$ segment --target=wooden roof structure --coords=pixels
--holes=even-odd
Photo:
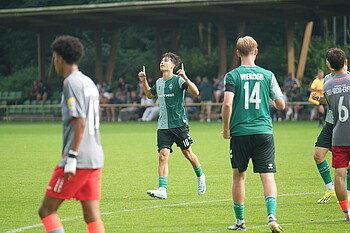
[[[115,31],[114,40],[106,73],[110,78],[113,74],[117,45],[120,35],[120,28],[135,25],[152,26],[156,28],[155,39],[157,53],[155,57],[159,57],[160,45],[160,34],[156,32],[162,27],[177,26],[190,23],[212,23],[218,25],[219,51],[219,72],[226,72],[228,65],[226,59],[226,26],[234,25],[238,27],[237,37],[244,35],[245,22],[270,19],[286,21],[288,72],[295,72],[295,64],[293,38],[293,23],[297,21],[306,22],[303,44],[296,75],[301,81],[304,71],[307,54],[313,27],[313,21],[324,17],[349,15],[350,9],[350,0],[223,0],[155,0],[151,1],[129,1],[114,3],[60,6],[11,9],[0,9],[0,26],[15,28],[23,30],[29,30],[38,33],[39,80],[45,78],[44,35],[48,32],[58,32],[70,28],[96,30],[95,42],[96,46],[96,76],[102,79],[102,60],[99,30],[103,29]],[[230,68],[238,64],[238,59],[234,54]]]
[[[234,24],[238,21],[245,21],[261,19],[274,19],[294,21],[311,21],[316,17],[340,15],[348,15],[350,11],[350,0],[235,0],[154,0],[152,1],[128,1],[115,3],[61,6],[31,8],[9,9],[4,9],[0,10],[0,25],[17,28],[27,29],[35,31],[46,31],[52,28],[64,28],[68,27],[98,29],[111,29],[122,26],[133,25],[143,25],[160,26],[162,25],[203,22],[212,22],[218,24]]]

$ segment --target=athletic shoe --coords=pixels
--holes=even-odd
[[[345,215],[345,221],[350,221],[350,213],[348,212],[344,213]]]
[[[240,224],[241,225],[235,224],[233,225],[228,227],[227,229],[229,230],[233,230],[246,231],[246,227],[244,222]]]
[[[199,178],[198,176],[198,195],[203,195],[206,191],[205,175],[206,174],[202,174]]]
[[[163,199],[167,199],[167,193],[165,188],[161,187],[160,188],[153,190],[147,190],[147,194],[152,197],[155,198]]]
[[[272,232],[273,233],[279,233],[283,232],[283,230],[279,224],[278,224],[276,219],[274,215],[272,214],[271,213],[268,217],[268,225],[270,228]]]
[[[335,195],[335,191],[331,191],[327,190],[323,196],[321,196],[323,197],[316,202],[319,204],[326,203]]]

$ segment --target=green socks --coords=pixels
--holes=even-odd
[[[270,196],[268,198],[267,196],[265,200],[266,202],[266,206],[268,215],[272,214],[275,216],[276,216],[276,212],[277,202],[276,197]],[[244,219],[244,203],[239,203],[233,202],[233,207],[236,217],[236,219]]]
[[[199,177],[203,174],[201,166],[197,167],[199,168],[194,168],[194,170],[196,174],[197,177]]]
[[[270,196],[268,198],[267,196],[265,200],[266,202],[266,206],[268,215],[272,214],[276,216],[276,212],[277,202],[276,197]]]
[[[236,217],[236,219],[240,219],[243,220],[244,218],[244,203],[242,204],[234,202],[233,201],[233,206]]]
[[[166,188],[167,188],[167,182],[168,184],[167,179],[167,177],[159,177],[158,184],[159,182],[159,187]]]
[[[331,176],[330,169],[330,167],[327,161],[325,159],[322,163],[318,164],[317,165],[318,170],[325,184],[332,183],[333,183]]]
[[[168,184],[167,177],[159,177],[158,184],[159,182],[159,187],[166,188],[167,188],[167,182]],[[203,176],[201,175],[203,174],[201,166],[197,167],[199,168],[194,168],[194,170],[196,174],[197,177]]]

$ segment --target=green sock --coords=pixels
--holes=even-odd
[[[266,197],[265,202],[266,200],[266,206],[268,215],[272,214],[275,215],[276,215],[276,211],[277,203],[276,197],[271,196],[267,196],[269,197]]]
[[[347,190],[349,194],[350,191],[350,169],[348,169],[347,172]]]
[[[236,217],[236,219],[242,219],[240,220],[244,219],[244,203],[242,204],[234,202],[233,201],[233,206]]]
[[[322,163],[318,164],[317,165],[318,170],[325,184],[332,183],[333,183],[330,171],[330,167],[327,161],[325,159]]]
[[[194,168],[194,170],[196,174],[197,177],[199,177],[203,174],[201,166],[197,167],[199,168]]]
[[[159,186],[160,187],[167,188],[167,182],[168,184],[167,179],[167,177],[159,177],[159,182],[158,180]]]

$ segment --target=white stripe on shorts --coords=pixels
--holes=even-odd
[[[62,187],[64,183],[64,179],[63,178],[59,178],[56,183],[53,191],[59,193],[60,193]]]

